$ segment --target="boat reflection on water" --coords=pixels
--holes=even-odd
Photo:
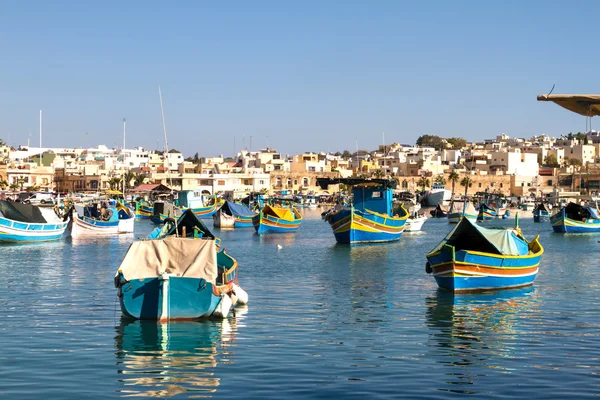
[[[439,383],[445,385],[439,390],[461,393],[474,394],[476,381],[485,377],[480,373],[487,368],[494,370],[508,370],[507,365],[512,365],[509,360],[516,357],[518,336],[524,329],[524,320],[537,310],[537,297],[535,286],[526,288],[471,294],[457,294],[439,289],[435,295],[426,298],[427,322],[430,331],[428,345],[430,349],[429,355],[439,363],[452,368],[444,373],[447,378]]]
[[[118,380],[118,391],[121,396],[144,397],[172,397],[178,395],[208,397],[218,389],[220,378],[215,375],[215,369],[220,359],[230,360],[238,328],[247,308],[237,308],[234,317],[220,321],[188,321],[161,323],[154,321],[134,320],[123,317],[116,327],[115,343]]]

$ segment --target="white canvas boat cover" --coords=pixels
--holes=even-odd
[[[200,278],[215,284],[217,275],[217,260],[215,240],[211,240],[192,238],[185,238],[170,236],[163,239],[143,240],[132,243],[119,268],[126,280],[156,277],[164,273],[174,274],[178,276]]]
[[[431,251],[434,252],[438,251],[446,244],[452,245],[458,250],[466,250],[477,251],[495,254],[516,256],[528,254],[528,243],[517,236],[515,229],[492,229],[479,226],[467,218],[463,218],[449,234]]]
[[[476,215],[478,214],[476,209],[471,201],[467,201],[463,207],[463,214],[470,215]]]

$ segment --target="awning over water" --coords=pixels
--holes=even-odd
[[[596,94],[558,94],[554,95],[551,94],[547,95],[537,95],[537,101],[551,101],[570,111],[577,113],[581,115],[591,117],[600,115],[600,95]]]
[[[495,254],[516,256],[528,254],[528,243],[518,237],[514,229],[493,229],[481,227],[472,222],[467,218],[463,218],[457,225],[436,247],[432,252],[438,251],[446,244],[452,245],[458,250],[469,250]]]
[[[239,216],[244,216],[251,217],[257,214],[256,213],[243,204],[237,204],[230,201],[226,201],[224,205],[221,208],[222,212],[224,212],[228,215]]]

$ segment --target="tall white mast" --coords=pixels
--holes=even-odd
[[[158,89],[159,91],[159,95],[161,110],[162,122],[164,135],[165,145],[165,153],[166,151],[165,157],[167,161],[167,171],[169,179],[169,186],[170,184],[172,190],[172,180],[170,175],[169,158],[169,151],[167,138],[167,134],[165,121],[163,104],[162,100],[162,96],[160,87],[160,85]]]
[[[127,148],[126,147],[126,118],[123,118],[123,149]]]
[[[40,110],[40,125],[39,129],[40,133],[40,157],[39,164],[41,167],[42,163],[42,152],[43,154],[42,147],[42,110]]]

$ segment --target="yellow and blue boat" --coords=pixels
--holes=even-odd
[[[267,204],[261,209],[259,213],[252,218],[252,223],[255,229],[258,234],[271,233],[287,233],[297,231],[302,221],[302,216],[295,207],[287,208],[270,205]]]
[[[325,217],[332,229],[337,242],[342,243],[364,243],[387,242],[400,239],[409,215],[408,211],[401,205],[395,208],[393,206],[393,192],[396,182],[391,180],[380,179],[345,178],[337,179],[318,178],[317,183],[324,189],[333,184],[344,184],[352,187],[353,198],[351,207],[343,207]]]
[[[214,226],[222,228],[231,227],[241,228],[244,227],[253,227],[252,218],[258,214],[244,204],[240,204],[229,201],[226,201],[213,216]]]
[[[135,218],[138,219],[148,219],[152,217],[154,212],[153,208],[153,204],[146,201],[147,200],[140,200],[142,199],[135,201]]]
[[[499,228],[495,229],[478,226],[471,219],[463,218],[451,232],[427,255],[426,272],[432,274],[440,288],[455,292],[467,292],[514,288],[532,285],[538,272],[539,263],[544,250],[539,241],[539,235],[530,241],[526,240],[518,226],[518,215],[514,229]]]
[[[590,206],[582,206],[572,202],[564,206],[555,214],[550,217],[550,221],[554,232],[561,233],[591,233],[600,232],[600,217],[597,209]]]

